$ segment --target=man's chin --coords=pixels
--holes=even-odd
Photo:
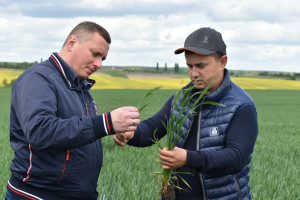
[[[205,85],[198,84],[194,84],[195,88],[199,90],[203,90],[205,87]]]
[[[82,81],[88,79],[90,75],[86,74],[87,75],[83,75],[79,76],[79,79]]]

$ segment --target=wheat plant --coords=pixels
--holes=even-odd
[[[142,110],[148,106],[148,103],[144,103],[144,101],[156,91],[160,89],[161,87],[159,86],[157,87],[156,87],[148,91],[147,92],[143,97],[138,104],[137,109],[138,107],[140,114]]]
[[[169,150],[173,150],[184,135],[188,133],[190,130],[185,131],[181,132],[181,129],[185,122],[188,118],[197,114],[196,109],[204,104],[208,104],[216,106],[224,106],[224,105],[209,101],[204,101],[204,97],[213,83],[212,81],[209,85],[207,85],[203,91],[193,92],[196,89],[194,85],[192,85],[186,89],[184,88],[179,89],[177,93],[175,94],[173,102],[173,107],[175,110],[167,120],[167,123],[162,122],[167,131],[166,138],[167,136],[166,148]],[[178,184],[178,179],[180,179],[190,188],[189,184],[179,175],[182,174],[191,174],[186,172],[179,172],[168,169],[164,169],[160,172],[153,172],[156,174],[162,174],[160,196],[163,198],[173,199],[175,195],[174,188],[182,189]],[[160,141],[155,137],[156,131],[155,129],[153,142],[157,144],[160,149],[164,148]],[[179,113],[176,118],[176,113]],[[155,158],[158,162],[160,161],[156,158]]]

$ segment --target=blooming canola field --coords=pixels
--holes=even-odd
[[[110,77],[98,75],[93,75],[89,78],[95,79],[96,83],[93,87],[93,89],[151,89],[160,85],[161,89],[177,89],[181,87],[179,86],[183,86],[189,82],[189,80],[185,78],[168,78],[164,79],[160,78],[149,79],[149,78],[145,79],[141,78],[132,78],[130,79],[128,78]]]
[[[189,78],[146,78],[122,78],[118,77],[104,76],[96,74],[93,74],[90,78],[95,80],[96,82],[92,89],[151,89],[155,87],[159,86],[163,89],[177,89],[183,86],[189,82]],[[262,90],[276,89],[300,90],[300,81],[289,80],[275,79],[252,78],[240,77],[231,77],[232,81],[244,89],[264,89]],[[0,87],[4,86],[3,82],[6,78],[6,82],[9,83],[13,80],[17,78],[23,71],[19,70],[6,70],[2,69],[0,72]]]
[[[12,70],[0,69],[0,87],[3,87],[4,86],[3,82],[5,79],[7,83],[9,83],[13,80],[17,78],[18,76],[22,74],[23,71],[21,70]]]
[[[159,78],[153,79],[141,79],[143,78],[135,79],[131,79],[112,77],[102,76],[96,75],[92,75],[91,78],[97,81],[93,89],[150,89],[161,85],[161,89],[177,89],[183,86],[189,82],[189,78],[179,78],[157,79]],[[300,81],[285,80],[277,79],[248,78],[242,77],[232,77],[232,81],[244,89],[266,89],[264,90],[273,89],[281,89],[300,90]]]

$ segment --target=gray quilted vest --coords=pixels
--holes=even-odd
[[[181,132],[186,131],[191,129],[192,123],[198,123],[197,138],[197,151],[204,151],[217,150],[225,147],[226,132],[231,121],[238,109],[242,106],[251,104],[255,107],[254,102],[248,94],[231,81],[226,68],[223,83],[214,91],[204,97],[204,101],[211,101],[225,105],[227,107],[223,107],[208,105],[203,105],[198,113],[199,117],[198,122],[193,122],[194,117],[192,116],[187,119],[181,129]],[[199,173],[199,178],[202,184],[203,199],[210,200],[208,199],[231,200],[242,199],[244,200],[251,199],[250,184],[249,180],[250,176],[250,165],[252,154],[251,154],[242,170],[238,173],[219,177],[212,177],[208,174],[204,173]],[[190,133],[186,133],[179,142],[177,146],[182,148],[189,134]],[[175,112],[175,116],[179,118],[179,112],[174,109],[172,101],[170,114]],[[186,87],[190,87],[191,83],[189,83]],[[181,95],[180,100],[181,100],[183,95]]]

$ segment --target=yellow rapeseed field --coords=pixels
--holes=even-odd
[[[89,77],[97,81],[95,85],[94,85],[93,89],[151,89],[155,87],[160,86],[164,89],[177,89],[189,82],[189,78],[181,78],[163,79],[159,78],[155,79],[147,79],[139,78],[131,79],[115,77],[103,76],[95,74]],[[237,77],[233,77],[231,80],[244,89],[281,89],[300,90],[300,81],[273,79],[251,78]],[[5,78],[8,84],[11,80],[16,79],[22,72],[22,70],[7,70],[2,69],[0,72],[0,86],[4,87],[3,86],[3,81]]]
[[[252,78],[238,77],[234,77],[232,78],[231,78],[233,82],[240,86],[241,88],[246,89],[267,89],[265,90],[272,89],[277,89],[300,90],[300,81],[288,80],[276,79],[272,79]]]
[[[6,83],[9,84],[10,84],[13,79],[17,79],[19,75],[22,75],[20,74],[24,71],[20,70],[12,70],[0,69],[0,87],[3,87],[3,81],[6,80]]]
[[[177,89],[184,85],[188,83],[188,79],[184,78],[164,79],[159,78],[153,79],[144,79],[140,78],[136,79],[131,79],[114,77],[110,77],[98,75],[93,75],[89,78],[95,79],[96,83],[93,87],[93,89],[151,89],[158,86],[161,86],[161,89]]]

